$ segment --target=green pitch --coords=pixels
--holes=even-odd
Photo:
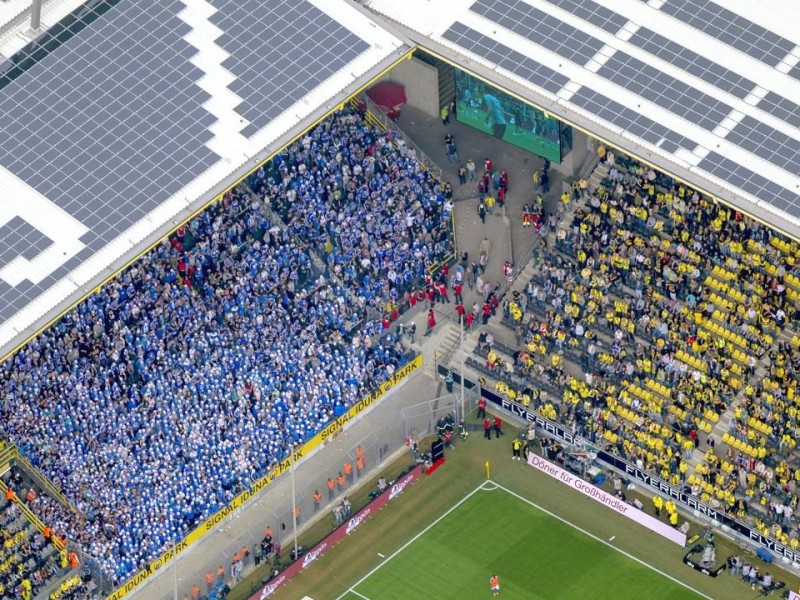
[[[547,513],[506,489],[488,482],[469,495],[351,588],[339,600],[392,600],[457,598],[466,600],[491,598],[488,578],[497,573],[501,583],[500,597],[515,599],[562,599],[611,598],[619,600],[648,598],[654,600],[701,598],[706,597]]]

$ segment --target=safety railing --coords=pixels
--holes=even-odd
[[[444,176],[440,167],[399,127],[397,123],[388,118],[387,114],[364,93],[351,99],[351,105],[357,109],[359,106],[359,102],[363,102],[367,109],[366,119],[369,124],[377,126],[387,131],[391,130],[400,138],[404,141],[407,147],[413,149],[417,159],[439,181],[444,181]]]
[[[34,514],[23,500],[14,493],[13,500],[27,520],[32,524],[39,533],[44,533],[45,526],[39,518]],[[56,535],[50,537],[50,542],[59,553],[61,557],[62,566],[67,564],[67,556],[65,544]],[[6,496],[9,488],[0,478],[0,496]]]
[[[0,464],[6,464],[2,461],[8,460],[9,466],[16,463],[42,489],[51,497],[75,514],[79,514],[77,510],[68,500],[61,490],[58,489],[49,478],[44,475],[19,449],[15,444],[4,441],[2,449],[0,449]]]
[[[18,453],[16,448],[14,445],[4,441],[0,441],[0,474],[3,474],[9,470],[10,470],[12,460]]]

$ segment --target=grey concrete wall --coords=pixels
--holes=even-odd
[[[412,58],[401,62],[381,79],[395,82],[405,86],[408,104],[417,108],[431,116],[437,117],[439,113],[439,106],[438,73],[436,68],[417,59]]]
[[[573,128],[573,149],[564,159],[560,164],[552,163],[552,169],[562,174],[565,180],[570,180],[578,177],[590,151],[594,152],[593,142],[585,133]]]
[[[551,163],[551,169],[563,175],[565,180],[572,178],[574,170],[577,168],[574,164],[573,160],[574,156],[574,152],[570,152],[567,156],[565,156],[561,163]]]
[[[589,143],[588,136],[583,132],[573,128],[573,151],[572,149],[574,168],[573,177],[579,177],[589,155]]]

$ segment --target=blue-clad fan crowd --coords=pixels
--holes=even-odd
[[[65,493],[81,514],[75,516],[43,497],[36,508],[40,517],[58,533],[81,545],[119,583],[176,542],[286,454],[290,445],[303,441],[372,390],[409,359],[409,352],[383,329],[384,325],[367,317],[366,306],[396,295],[453,247],[447,193],[391,134],[368,126],[356,111],[332,116],[244,183],[183,227],[0,366],[0,393],[3,397],[1,435],[17,444]],[[290,220],[289,232],[276,213]]]

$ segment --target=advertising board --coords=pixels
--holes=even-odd
[[[410,485],[418,479],[422,472],[422,465],[417,465],[408,473],[399,479],[368,505],[351,518],[336,529],[313,548],[276,577],[255,594],[251,596],[248,600],[262,600],[268,597],[285,584],[289,582],[295,575],[306,568],[342,539],[352,533],[367,520],[400,494]]]
[[[656,533],[683,547],[686,542],[686,536],[672,527],[580,478],[576,475],[562,468],[531,452],[528,457],[528,464],[533,467],[590,498],[613,510],[617,513],[646,527]]]

